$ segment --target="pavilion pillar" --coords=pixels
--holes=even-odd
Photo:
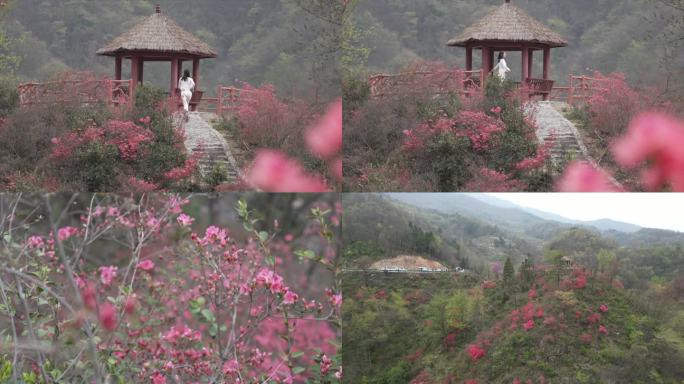
[[[193,61],[193,74],[192,76],[196,85],[195,90],[199,90],[199,86],[200,78],[199,80],[200,66],[200,59],[198,58],[194,58]]]
[[[543,52],[543,79],[545,80],[549,80],[550,76],[550,72],[551,56],[550,48],[549,46],[545,46]],[[543,98],[544,100],[545,101],[549,99],[549,94],[544,94]]]
[[[143,83],[144,75],[144,58],[140,57],[138,61],[138,77],[141,84]]]
[[[131,59],[131,75],[132,81],[130,95],[131,99],[135,100],[135,91],[139,82],[139,67],[138,63],[139,61],[139,57],[137,56],[132,56]]]
[[[179,65],[179,59],[175,58],[172,58],[171,60],[170,93],[170,97],[175,97],[178,84],[179,77],[178,76],[180,66]]]
[[[122,76],[122,61],[123,61],[121,56],[116,56],[115,59],[115,80],[121,80]]]
[[[543,51],[543,79],[545,80],[549,80],[550,76],[550,72],[551,56],[550,47],[546,46]]]
[[[529,74],[529,48],[527,47],[522,47],[522,67],[521,82],[521,86],[525,87]]]
[[[487,72],[488,73],[492,72],[495,65],[495,52],[494,48],[490,47],[489,50],[489,56]]]
[[[488,76],[490,64],[489,62],[490,58],[490,48],[486,46],[482,46],[482,70],[484,79],[486,79]],[[481,85],[484,86],[484,84]]]
[[[528,70],[527,77],[529,78],[533,78],[533,72],[534,54],[534,50],[532,49],[530,49],[528,55]]]
[[[467,46],[466,49],[466,66],[465,64],[466,71],[472,71],[473,54],[473,50],[471,46]]]

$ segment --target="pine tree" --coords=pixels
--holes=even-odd
[[[503,274],[503,281],[504,293],[503,291],[504,301],[507,301],[509,298],[509,293],[515,295],[514,288],[515,283],[514,279],[515,271],[510,257],[507,257],[504,265]]]

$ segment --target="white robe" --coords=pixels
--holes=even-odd
[[[494,68],[494,72],[502,79],[506,79],[506,74],[511,71],[506,62],[505,59],[501,59],[498,63]]]
[[[189,111],[189,104],[192,98],[192,96],[195,86],[194,80],[190,76],[185,80],[181,77],[178,84],[178,88],[180,89],[182,103],[185,111]]]

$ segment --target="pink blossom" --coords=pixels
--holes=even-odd
[[[247,175],[246,180],[255,187],[267,192],[324,192],[328,190],[324,182],[316,177],[308,175],[306,173],[299,163],[290,159],[282,152],[270,150],[262,150],[257,153],[256,158],[252,166]]]
[[[475,362],[485,356],[486,352],[480,345],[474,344],[472,344],[468,346],[467,351],[471,358],[473,362]]]
[[[530,330],[530,329],[534,328],[535,324],[533,320],[529,320],[523,324],[523,328],[526,330]]]
[[[151,383],[154,384],[166,384],[166,377],[161,373],[157,371],[153,373],[151,377]]]
[[[227,376],[232,377],[236,376],[239,372],[239,364],[237,360],[233,359],[228,361],[227,361],[223,364],[222,369],[223,374]]]
[[[291,305],[296,303],[299,297],[296,293],[293,292],[288,290],[285,294],[284,297],[283,304],[287,305]]]
[[[338,100],[331,106],[326,114],[318,124],[308,130],[306,134],[306,141],[312,153],[320,158],[329,159],[338,153],[342,147],[342,101]]]
[[[495,114],[500,114],[502,112],[502,108],[499,106],[493,108],[492,107],[491,112]]]
[[[97,302],[95,285],[90,281],[86,281],[84,285],[81,290],[81,294],[83,302],[86,308],[93,310],[97,307]]]
[[[100,279],[103,285],[108,286],[109,286],[114,278],[116,278],[117,274],[118,267],[114,266],[104,266],[99,268],[100,274]]]
[[[58,231],[58,237],[60,241],[64,241],[78,234],[78,229],[74,227],[70,226],[65,226],[67,227],[60,228]]]
[[[580,335],[580,340],[585,343],[590,343],[593,339],[591,335],[586,333],[582,333],[584,334]]]
[[[151,117],[147,116],[146,117],[139,119],[139,122],[145,125],[151,124],[150,123],[151,121]]]
[[[326,375],[329,371],[329,370],[332,365],[332,361],[327,355],[323,354],[321,358],[320,369],[320,371],[322,375]]]
[[[528,298],[531,300],[537,297],[537,291],[534,289],[530,289],[528,292]]]
[[[147,259],[138,263],[137,268],[147,272],[151,272],[154,269],[155,265],[151,260]]]
[[[112,304],[108,302],[104,302],[100,307],[99,316],[100,323],[104,329],[111,332],[115,330],[117,326],[117,321],[116,308]]]
[[[600,311],[604,313],[608,311],[608,306],[606,304],[602,304],[599,308]]]
[[[605,326],[604,325],[600,325],[599,328],[599,333],[606,335],[608,335],[608,332]]]
[[[556,186],[556,189],[561,192],[616,192],[620,191],[614,184],[609,177],[604,171],[600,170],[588,163],[584,162],[575,162],[567,167],[563,176]]]
[[[124,306],[124,312],[128,315],[130,315],[134,313],[137,305],[137,298],[136,294],[129,295],[126,299]]]
[[[627,134],[615,143],[612,149],[616,160],[622,165],[629,168],[633,168],[646,161],[650,161],[651,166],[642,173],[642,182],[652,190],[656,190],[665,184],[669,184],[675,191],[684,191],[684,143],[684,122],[665,114],[654,112],[650,112],[637,116],[631,123]]]
[[[195,219],[185,214],[180,214],[177,219],[178,223],[185,227],[189,226],[193,223]]]
[[[42,237],[40,236],[32,236],[30,237],[29,237],[26,243],[28,247],[33,249],[35,248],[39,248],[44,246],[44,241]]]

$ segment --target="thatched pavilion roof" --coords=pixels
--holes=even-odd
[[[463,47],[471,43],[486,42],[527,43],[535,43],[547,45],[553,48],[567,46],[568,42],[557,33],[548,28],[521,9],[510,2],[506,2],[466,29],[460,35],[448,41],[447,46],[459,46]]]
[[[202,58],[214,58],[218,56],[211,47],[181,27],[173,20],[161,13],[159,6],[157,6],[156,12],[126,32],[112,40],[109,44],[97,51],[97,55],[114,56],[131,52],[143,53],[182,54]]]

